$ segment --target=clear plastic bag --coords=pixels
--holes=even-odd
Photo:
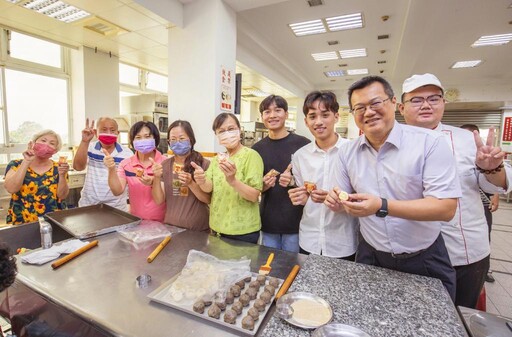
[[[140,248],[153,243],[163,240],[167,236],[186,230],[178,227],[165,225],[161,223],[156,221],[146,220],[142,220],[139,225],[131,228],[120,230],[118,232],[122,238],[136,246]]]
[[[191,304],[200,299],[213,299],[215,294],[224,293],[232,284],[241,279],[252,275],[250,271],[250,259],[243,257],[239,260],[220,260],[213,256],[196,250],[191,250],[187,258],[187,262],[181,273],[170,286],[165,297],[168,301],[181,304]]]

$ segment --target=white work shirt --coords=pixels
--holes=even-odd
[[[119,196],[113,195],[108,183],[108,169],[103,162],[104,155],[101,149],[101,143],[98,141],[89,143],[87,170],[84,184],[79,202],[80,207],[104,203],[108,205],[124,211],[128,211],[127,198],[127,189]],[[123,159],[133,156],[133,152],[129,148],[116,142],[114,151],[110,155],[114,157],[116,168]]]
[[[442,229],[443,237],[453,266],[467,265],[481,260],[490,254],[490,248],[488,236],[488,227],[480,195],[479,189],[491,194],[508,192],[502,188],[491,184],[484,175],[477,171],[475,163],[477,150],[473,134],[469,131],[456,127],[440,124],[434,129],[443,133],[454,154],[462,192],[462,196],[459,200],[454,218],[448,222],[443,222]],[[512,169],[507,165],[506,169],[508,191],[511,191]]]
[[[311,253],[332,257],[344,257],[352,255],[356,252],[357,242],[358,223],[357,219],[344,213],[335,213],[322,203],[315,203],[309,197],[303,210],[299,231],[299,244],[301,248]],[[292,168],[294,178],[298,186],[303,186],[305,181],[315,183],[317,188],[328,191],[333,188],[333,172],[334,166],[340,146],[349,140],[338,137],[337,144],[327,151],[321,149],[313,142],[301,148],[293,155]]]
[[[335,183],[340,189],[350,193],[367,193],[391,200],[416,200],[429,196],[440,199],[461,197],[460,185],[457,175],[453,156],[442,135],[431,130],[400,124],[395,121],[393,128],[378,152],[373,149],[364,135],[340,148],[335,175]],[[416,252],[432,245],[441,232],[441,221],[417,221],[390,216],[380,218],[374,215],[359,218],[361,233],[366,241],[377,250],[395,254]]]

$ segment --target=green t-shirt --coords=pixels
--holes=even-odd
[[[252,233],[260,230],[261,224],[258,202],[251,202],[241,197],[227,182],[224,173],[219,169],[218,157],[214,157],[206,173],[206,177],[212,181],[213,186],[210,210],[210,228],[218,233],[230,235],[242,235]],[[244,146],[239,152],[228,159],[236,165],[236,179],[251,187],[261,191],[263,183],[263,162],[259,154],[255,151]]]

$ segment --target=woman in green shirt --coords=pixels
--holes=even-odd
[[[221,236],[253,243],[257,243],[261,226],[258,199],[262,188],[263,162],[259,154],[255,151],[241,144],[240,124],[235,115],[228,113],[222,113],[216,117],[213,123],[213,130],[218,138],[219,144],[225,147],[227,152],[218,154],[213,160],[206,172],[197,165],[193,164],[195,169],[194,176],[196,182],[204,192],[211,193],[210,218],[210,227],[214,233]]]

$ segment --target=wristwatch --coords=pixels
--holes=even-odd
[[[376,216],[379,217],[383,218],[387,216],[388,214],[388,210],[387,199],[383,198],[381,198],[382,204],[380,209],[376,212]]]

